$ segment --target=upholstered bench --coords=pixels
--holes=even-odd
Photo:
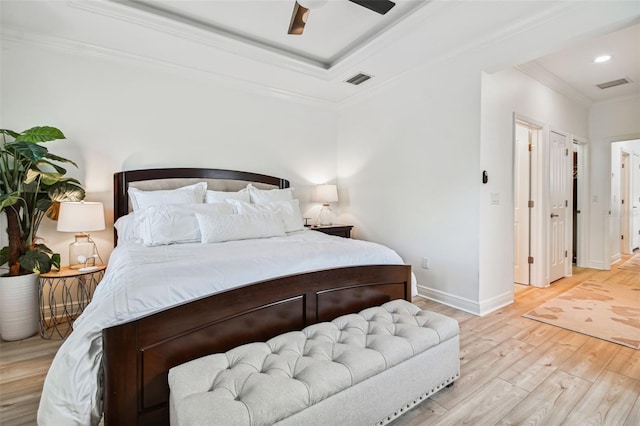
[[[422,310],[405,300],[394,300],[383,305],[340,317],[331,322],[312,325],[302,330],[282,334],[266,342],[242,345],[224,353],[209,355],[172,368],[169,373],[171,424],[183,426],[196,425],[361,425],[386,424],[431,395],[454,381],[459,376],[459,330],[457,321],[442,315]]]

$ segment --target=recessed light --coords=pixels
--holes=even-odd
[[[611,57],[610,55],[603,55],[596,57],[594,60],[595,63],[603,63],[608,61],[612,58]]]

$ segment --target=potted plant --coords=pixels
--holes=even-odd
[[[79,181],[73,178],[65,177],[67,171],[59,164],[68,163],[78,167],[73,161],[52,154],[41,143],[65,138],[64,134],[56,127],[32,127],[20,133],[0,128],[0,212],[6,213],[7,225],[8,245],[0,250],[0,266],[6,263],[9,271],[3,274],[0,270],[0,333],[5,340],[16,340],[32,335],[37,329],[38,320],[37,287],[37,274],[50,271],[52,266],[60,267],[60,255],[54,253],[45,245],[38,242],[37,231],[45,215],[56,221],[60,201],[81,201],[84,197],[85,193]],[[25,331],[19,332],[8,331],[5,324],[16,325],[30,321],[35,308],[35,327],[31,324],[25,325]],[[16,292],[27,306],[21,307],[12,298]],[[26,279],[29,284],[17,283]],[[22,313],[28,314],[18,320]],[[32,297],[35,288],[35,303]]]

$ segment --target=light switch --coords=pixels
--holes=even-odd
[[[501,194],[492,192],[491,195],[491,204],[497,205],[500,204],[500,195]]]

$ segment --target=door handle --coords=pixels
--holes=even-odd
[[[552,218],[556,217],[559,217],[559,215],[557,214],[551,213],[550,217]]]

